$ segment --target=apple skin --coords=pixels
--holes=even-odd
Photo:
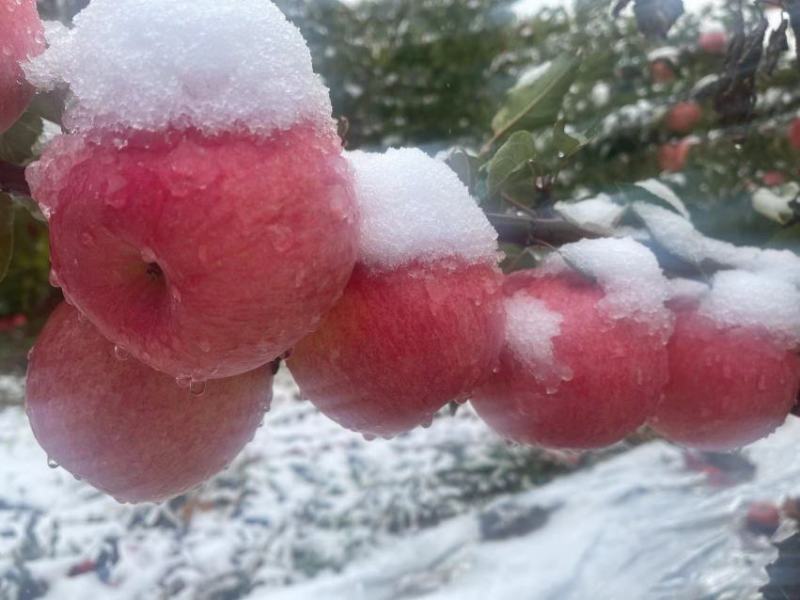
[[[667,172],[680,172],[684,169],[694,142],[688,139],[684,139],[677,142],[671,142],[660,146],[658,153],[658,159],[660,170]]]
[[[27,83],[20,63],[40,53],[45,47],[43,26],[38,14],[35,0],[0,0],[0,67],[0,134],[9,129],[25,110],[33,94],[33,87]]]
[[[727,52],[728,42],[727,34],[723,31],[708,31],[700,34],[698,38],[698,47],[704,52],[708,54],[719,55],[723,55]]]
[[[411,264],[391,271],[375,272],[358,265],[341,300],[327,316],[318,330],[295,347],[287,363],[303,395],[326,415],[348,429],[376,437],[391,437],[430,422],[436,412],[449,402],[465,400],[476,385],[492,371],[502,342],[503,316],[500,299],[500,273],[493,265],[459,265],[448,261],[429,265]]]
[[[681,102],[673,106],[668,113],[666,119],[666,125],[669,130],[675,133],[686,134],[694,130],[701,120],[703,113],[701,106],[697,103],[692,101]]]
[[[197,132],[138,133],[124,138],[61,136],[27,173],[34,196],[49,217],[53,273],[66,298],[89,318],[102,334],[151,367],[176,377],[204,380],[241,374],[276,359],[311,331],[344,291],[357,255],[357,218],[351,171],[342,157],[339,139],[309,127],[297,127],[264,140],[230,133],[209,139]]]
[[[789,126],[788,137],[791,146],[796,150],[800,150],[800,119],[794,119]]]
[[[499,367],[483,385],[476,390],[471,402],[478,414],[496,433],[513,442],[559,449],[594,449],[616,443],[645,423],[655,411],[667,379],[667,357],[665,345],[643,325],[628,319],[610,320],[598,310],[597,303],[606,295],[599,287],[576,275],[538,276],[535,271],[520,271],[507,277],[504,287],[506,298],[522,292],[544,303],[548,309],[562,315],[561,332],[552,340],[555,360],[572,371],[572,378],[549,390],[507,346],[501,351]]]
[[[26,391],[26,409],[35,436],[50,458],[74,475],[123,502],[156,502],[178,495],[201,483],[227,466],[252,438],[262,421],[272,397],[272,376],[270,367],[266,367],[232,378],[208,382],[200,391],[179,387],[172,378],[149,368],[132,358],[119,359],[113,344],[102,337],[97,330],[72,307],[62,303],[50,317],[35,346],[29,362]]]
[[[651,422],[653,429],[669,440],[688,447],[711,451],[728,451],[751,443],[771,433],[783,423],[795,403],[800,387],[800,357],[778,345],[765,334],[752,329],[723,329],[691,308],[678,308],[675,332],[668,345],[670,365],[670,380],[665,390],[665,397]]]
[[[676,73],[671,63],[667,60],[662,59],[658,59],[650,63],[650,73],[652,82],[664,84],[673,82],[677,78]]]

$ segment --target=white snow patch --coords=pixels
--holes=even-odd
[[[460,179],[447,165],[416,149],[392,149],[382,154],[357,151],[347,154],[355,173],[356,193],[360,211],[360,262],[373,268],[390,269],[415,261],[430,262],[450,257],[458,257],[470,263],[494,263],[498,257],[497,234]]]
[[[704,261],[712,261],[721,265],[757,273],[788,282],[800,287],[800,257],[788,250],[761,249],[754,247],[741,247],[725,242],[706,237],[696,229],[690,221],[671,211],[648,203],[638,202],[633,204],[633,209],[644,222],[654,239],[672,254],[690,263],[699,265]]]
[[[617,225],[625,212],[626,208],[617,204],[606,194],[602,194],[596,197],[576,202],[567,202],[561,201],[555,204],[554,210],[569,222],[583,229],[603,233],[611,232]]]
[[[773,190],[766,188],[760,188],[756,190],[752,197],[752,205],[754,210],[767,218],[782,224],[787,223],[794,215],[794,210],[792,204],[800,191],[795,184],[790,194],[777,194]]]
[[[724,327],[738,327],[763,329],[777,338],[789,348],[800,346],[800,291],[790,283],[769,277],[744,271],[721,271],[714,276],[710,293],[705,296],[698,311]]]
[[[584,240],[563,246],[546,260],[541,270],[542,274],[558,273],[575,269],[596,280],[607,294],[597,306],[614,319],[633,319],[649,326],[653,332],[664,338],[668,337],[672,331],[673,320],[671,312],[664,306],[670,295],[669,285],[653,253],[643,245],[629,238],[604,238],[602,239]]]
[[[43,90],[68,85],[72,94],[65,117],[66,128],[78,131],[124,127],[149,130],[194,127],[210,133],[240,129],[266,134],[277,129],[287,129],[300,122],[314,122],[332,128],[331,107],[327,89],[313,71],[310,52],[299,30],[268,0],[94,0],[76,17],[74,29],[50,29],[49,48],[25,67],[29,79]]]
[[[563,317],[558,313],[549,309],[545,303],[521,290],[505,301],[506,321],[506,343],[509,349],[533,374],[538,381],[547,386],[554,386],[572,378],[572,372],[570,368],[557,362],[554,352],[553,339],[560,334]]]
[[[700,300],[709,292],[710,286],[702,282],[684,278],[677,278],[669,280],[670,292],[670,300],[682,304],[699,304]]]
[[[665,202],[686,219],[690,219],[690,214],[685,204],[673,190],[663,183],[655,179],[649,179],[634,184]]]

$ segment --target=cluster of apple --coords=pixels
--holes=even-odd
[[[70,87],[66,129],[26,172],[34,196],[49,220],[54,282],[68,301],[53,313],[30,356],[26,406],[36,437],[53,461],[122,501],[154,501],[183,492],[224,467],[252,437],[269,406],[274,362],[284,357],[304,396],[340,425],[369,436],[391,437],[428,423],[446,403],[468,401],[495,432],[513,441],[559,448],[593,448],[615,443],[647,422],[671,440],[698,447],[727,448],[746,444],[774,430],[790,412],[800,386],[800,293],[792,284],[744,271],[721,272],[710,285],[667,280],[651,250],[629,237],[587,240],[562,247],[536,269],[504,276],[499,269],[497,235],[454,171],[414,149],[344,153],[337,137],[326,88],[313,72],[309,52],[298,30],[268,0],[94,0],[69,30],[54,31],[47,50],[25,66],[27,78],[41,88]]]

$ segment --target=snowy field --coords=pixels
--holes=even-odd
[[[124,506],[104,497],[59,468],[49,469],[19,406],[0,410],[0,597],[4,600],[43,598],[54,600],[174,598],[296,600],[311,598],[381,600],[419,598],[443,600],[613,598],[755,598],[766,577],[762,567],[776,555],[768,541],[746,532],[741,522],[749,500],[777,500],[800,491],[800,463],[795,458],[800,425],[795,422],[744,453],[756,470],[724,486],[710,484],[704,474],[686,468],[683,453],[661,442],[651,442],[536,488],[537,483],[571,468],[568,457],[549,456],[505,444],[490,435],[466,408],[398,440],[368,442],[335,426],[298,399],[292,381],[278,377],[275,406],[255,440],[227,471],[187,496],[161,506]],[[0,383],[7,396],[20,391],[17,383],[6,377]]]

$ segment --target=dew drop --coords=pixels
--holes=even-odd
[[[206,389],[206,381],[201,381],[191,380],[189,387],[190,394],[194,396],[200,396],[204,394]]]
[[[178,376],[175,381],[179,388],[185,389],[189,389],[192,384],[192,378],[188,376]]]
[[[53,459],[49,457],[48,456],[47,462],[47,466],[51,469],[55,469],[59,468],[60,465]]]
[[[116,359],[120,361],[127,361],[130,356],[128,352],[125,349],[118,345],[114,345],[114,354]]]
[[[371,442],[377,439],[377,436],[370,434],[363,434],[363,439],[368,442]]]
[[[55,269],[51,269],[49,275],[49,282],[52,287],[56,288],[60,288],[61,286],[60,280]]]

